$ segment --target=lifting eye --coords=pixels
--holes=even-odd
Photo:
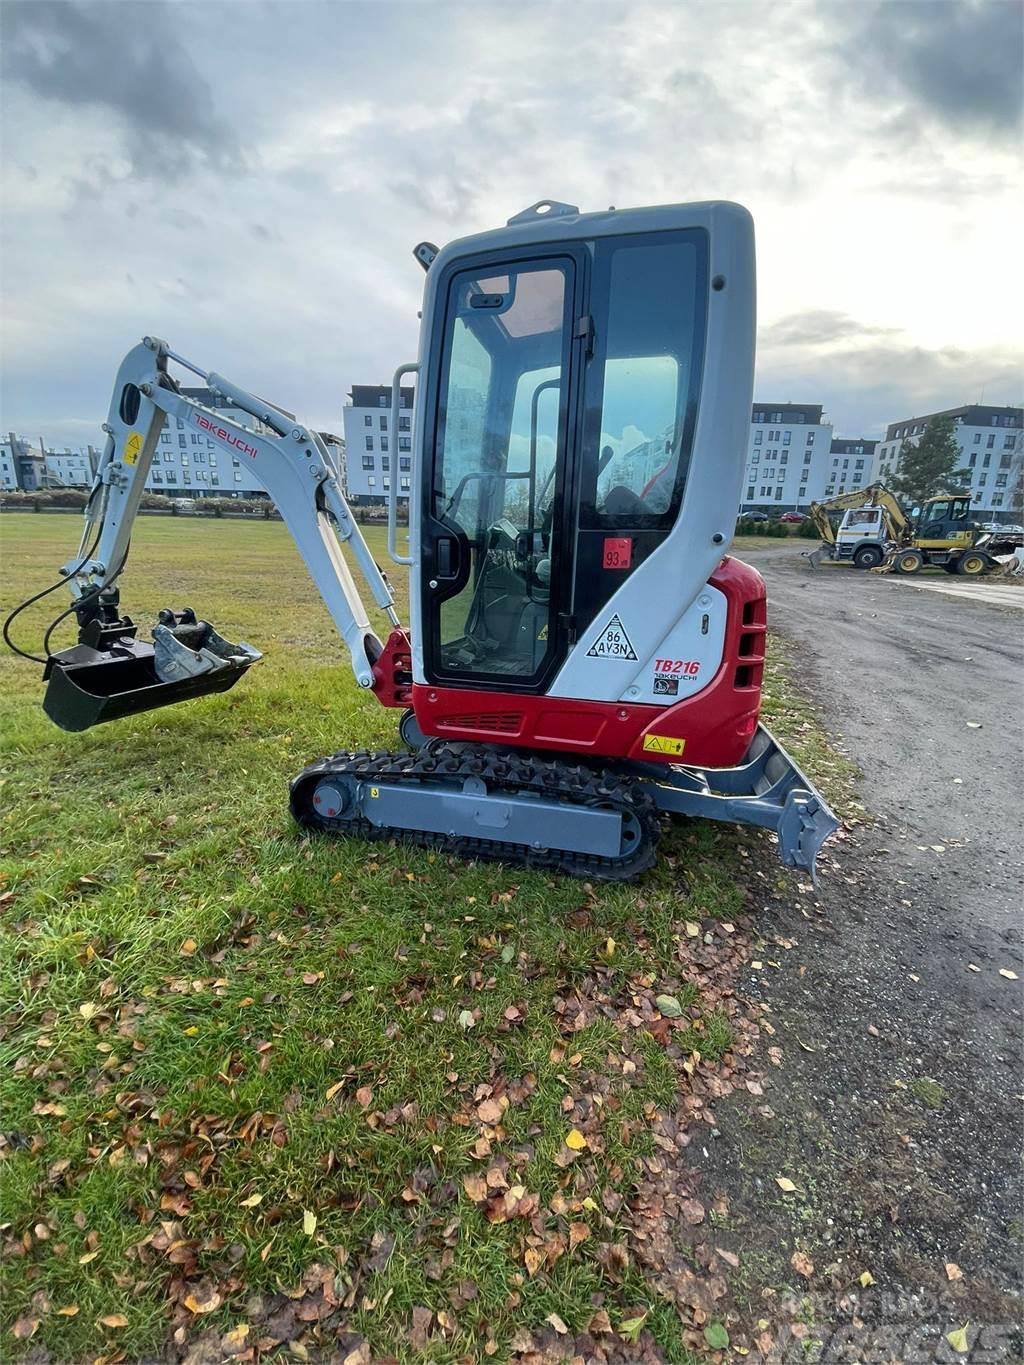
[[[119,407],[120,418],[126,425],[134,425],[137,419],[141,402],[141,392],[135,384],[126,384],[122,391]]]

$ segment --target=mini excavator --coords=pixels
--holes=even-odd
[[[396,474],[389,479],[388,551],[410,573],[411,629],[400,624],[389,585],[345,500],[341,462],[332,444],[283,410],[147,337],[125,356],[115,382],[101,463],[88,499],[80,552],[60,570],[73,600],[45,636],[45,712],[69,732],[232,688],[262,656],[250,644],[234,644],[191,610],[163,609],[147,641],[119,603],[132,527],[164,424],[193,432],[247,465],[279,510],[351,656],[356,685],[402,713],[398,728],[406,748],[393,752],[341,752],[310,764],[291,782],[290,809],[299,826],[322,835],[395,840],[596,879],[629,880],[653,864],[661,812],[765,827],[776,832],[782,862],[814,877],[817,852],[838,823],[821,796],[759,721],[766,627],[766,590],[758,572],[726,554],[738,504],[751,406],[755,331],[754,235],[747,210],[724,201],[589,213],[546,199],[512,217],[504,227],[413,252],[426,273],[418,361],[399,366],[392,387],[391,430],[398,434],[401,380],[415,372],[407,553],[399,549]],[[349,560],[391,627],[384,641],[372,629]],[[79,643],[51,654],[53,628],[74,614]],[[183,392],[172,365],[203,378],[213,405]],[[218,406],[250,414],[252,425],[230,418]]]

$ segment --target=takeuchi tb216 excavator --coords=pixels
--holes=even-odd
[[[291,783],[291,812],[301,827],[321,834],[396,839],[594,878],[629,879],[652,864],[661,812],[747,823],[777,831],[782,860],[813,875],[819,847],[838,824],[826,803],[759,721],[766,624],[765,586],[755,570],[726,555],[740,492],[752,391],[755,322],[754,229],[745,209],[722,201],[583,214],[570,205],[543,200],[492,231],[413,252],[426,272],[418,362],[401,365],[393,378],[391,431],[398,432],[400,381],[417,373],[407,553],[399,548],[395,474],[390,481],[388,552],[411,572],[411,630],[398,621],[391,591],[345,502],[339,459],[330,444],[283,409],[178,356],[164,341],[149,337],[127,354],[117,376],[80,551],[62,570],[79,628],[77,645],[45,656],[46,713],[72,731],[233,687],[261,656],[249,645],[232,643],[190,610],[164,609],[146,641],[119,603],[132,526],[162,428],[174,420],[247,464],[278,507],[350,653],[356,684],[398,711],[405,751],[336,754],[309,765]],[[199,375],[213,395],[256,419],[251,429],[182,393],[170,366]],[[391,626],[385,641],[372,630],[348,556]]]

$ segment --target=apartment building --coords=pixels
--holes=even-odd
[[[831,441],[824,493],[826,498],[866,487],[875,481],[876,454],[879,442],[862,438],[836,438]]]
[[[400,389],[400,408],[397,431],[390,431],[392,391],[391,386],[353,385],[343,412],[347,456],[346,495],[352,506],[369,506],[386,502],[390,495],[392,477],[397,479],[396,490],[399,501],[409,498],[412,460],[412,415],[414,392],[412,387]]]
[[[831,470],[832,424],[825,419],[822,406],[813,404],[754,403],[753,408],[741,505],[743,509],[770,508],[777,511],[794,510],[824,497]]]
[[[967,405],[903,420],[889,424],[879,450],[879,476],[884,482],[898,476],[905,443],[920,439],[933,417],[947,417],[952,419],[962,459],[961,467],[967,470],[973,510],[992,513],[995,520],[1007,521],[1016,519],[1011,500],[1013,487],[1020,474],[1021,462],[1024,456],[1024,410],[1020,407]]]

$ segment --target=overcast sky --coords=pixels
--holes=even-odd
[[[60,446],[99,441],[117,363],[144,332],[298,413],[313,426],[341,431],[344,396],[353,383],[387,382],[397,363],[415,356],[422,274],[410,248],[494,226],[541,197],[572,202],[585,209],[714,198],[737,199],[753,211],[758,237],[759,313],[757,399],[824,403],[840,435],[878,435],[886,421],[966,401],[1019,402],[1024,398],[1021,176],[1022,7],[1018,0],[902,0],[898,3],[501,3],[369,3],[2,0],[2,377],[0,427]]]

